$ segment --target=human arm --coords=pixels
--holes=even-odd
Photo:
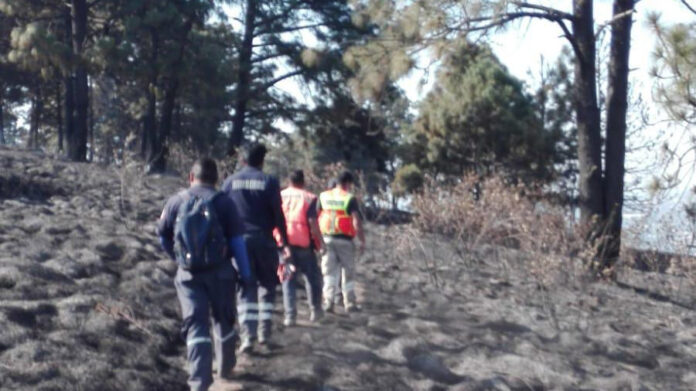
[[[316,218],[308,219],[308,222],[312,238],[319,252],[323,252],[325,248],[325,244],[319,228],[318,222]]]
[[[282,201],[279,182],[275,178],[271,177],[269,180],[268,187],[269,197],[274,223],[274,227],[278,232],[282,249],[283,260],[287,260],[291,258],[291,253],[289,248],[286,221],[282,208]]]
[[[365,236],[363,224],[363,220],[362,215],[360,211],[359,206],[357,199],[353,198],[350,202],[348,207],[348,211],[351,216],[353,221],[353,225],[355,229],[356,236],[360,242],[359,249],[360,254],[364,253],[365,249]]]
[[[232,252],[238,270],[241,277],[242,281],[246,282],[251,280],[251,269],[247,250],[246,245],[242,236],[240,234],[229,239],[229,246]]]
[[[221,194],[216,201],[216,208],[220,214],[220,220],[226,240],[230,249],[240,276],[243,282],[246,283],[252,279],[252,273],[247,248],[243,237],[244,233],[244,228],[235,203],[232,199],[225,194]]]
[[[308,209],[306,218],[308,223],[311,238],[315,246],[317,251],[324,252],[325,246],[318,222],[318,211],[320,207],[316,205],[320,202],[315,198],[311,203]]]
[[[157,233],[159,237],[159,241],[162,248],[165,252],[172,260],[176,260],[174,249],[174,225],[180,201],[176,196],[169,199],[165,205],[157,225]]]
[[[159,236],[160,245],[165,252],[170,258],[170,259],[175,260],[174,245],[173,239],[171,237],[163,236]]]

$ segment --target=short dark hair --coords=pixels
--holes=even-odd
[[[195,161],[192,167],[191,172],[194,178],[204,183],[213,185],[217,183],[218,179],[218,171],[216,162],[211,158],[205,157],[199,159]]]
[[[342,185],[350,184],[354,184],[354,178],[353,174],[349,171],[343,171],[338,178],[338,182]]]
[[[297,186],[303,187],[305,184],[305,178],[303,170],[294,170],[296,171],[292,172],[289,178],[292,185]]]
[[[248,165],[254,167],[260,167],[264,162],[265,156],[267,152],[265,145],[258,143],[254,143],[256,144],[249,145],[246,149],[244,157],[245,160]]]

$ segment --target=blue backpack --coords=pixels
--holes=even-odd
[[[204,198],[186,195],[185,200],[178,210],[174,231],[174,249],[177,262],[182,269],[192,272],[198,272],[213,269],[228,261],[228,250],[223,231],[213,204],[216,197],[223,193],[217,192],[212,197]]]

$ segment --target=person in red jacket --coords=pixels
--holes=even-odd
[[[281,192],[283,214],[286,221],[287,239],[292,255],[294,272],[289,278],[282,282],[285,315],[284,324],[289,327],[295,325],[297,316],[296,299],[296,286],[299,273],[304,275],[305,285],[310,312],[310,321],[317,322],[323,315],[321,300],[322,278],[315,252],[323,250],[324,245],[317,221],[317,196],[304,189],[305,183],[303,170],[296,170],[290,176],[290,185]],[[279,235],[275,235],[278,241],[280,239]]]

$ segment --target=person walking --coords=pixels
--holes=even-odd
[[[183,318],[182,336],[186,341],[190,375],[188,381],[191,391],[206,391],[212,383],[213,345],[218,364],[218,375],[228,380],[236,363],[235,347],[236,333],[234,328],[236,315],[235,298],[237,273],[229,256],[233,255],[243,282],[250,279],[249,263],[243,236],[243,227],[234,202],[214,189],[219,177],[215,160],[204,158],[195,162],[189,176],[190,188],[169,198],[160,217],[157,230],[163,249],[179,266],[174,280]],[[212,309],[213,337],[211,338],[209,320]]]
[[[353,175],[346,170],[340,175],[336,187],[321,193],[317,205],[319,216],[319,225],[326,247],[326,251],[322,259],[322,271],[324,282],[324,299],[323,310],[329,312],[333,312],[334,298],[339,285],[338,277],[340,272],[344,307],[347,312],[353,312],[358,310],[355,292],[355,266],[356,250],[353,240],[356,236],[360,243],[358,250],[359,255],[364,252],[365,244],[365,239],[359,205],[355,196],[351,193],[354,183]]]
[[[276,291],[279,280],[276,274],[279,264],[279,251],[273,236],[273,231],[276,227],[279,231],[283,261],[290,258],[291,254],[287,239],[286,225],[281,206],[280,186],[278,180],[262,171],[267,150],[263,144],[254,144],[247,148],[244,154],[243,168],[226,179],[222,187],[223,191],[234,201],[245,228],[244,240],[248,251],[252,279],[242,289],[238,309],[241,326],[241,351],[247,353],[251,351],[255,342],[264,345],[271,341],[272,320]]]
[[[323,251],[324,245],[317,220],[317,199],[316,195],[306,190],[303,170],[296,170],[289,176],[290,185],[281,192],[282,206],[286,224],[288,238],[295,270],[289,279],[282,281],[283,298],[285,315],[284,320],[284,326],[295,326],[297,317],[296,296],[297,282],[300,272],[304,277],[310,311],[310,321],[317,322],[323,315],[321,299],[321,274],[316,256],[314,251]],[[276,234],[276,239],[280,242],[280,235]]]

